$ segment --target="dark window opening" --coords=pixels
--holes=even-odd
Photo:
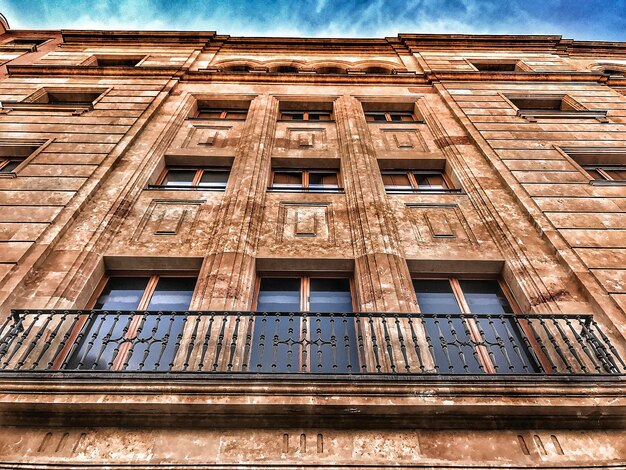
[[[319,74],[347,74],[347,70],[340,67],[322,67],[315,70]]]
[[[618,181],[626,181],[626,165],[585,165],[583,167],[588,174],[595,180]]]
[[[280,120],[307,121],[330,121],[333,119],[332,112],[328,111],[307,111],[292,110],[288,111],[281,111],[280,116]]]
[[[390,112],[365,112],[365,117],[368,122],[418,122],[418,120],[414,114],[410,112],[398,112],[394,111]]]
[[[472,64],[478,71],[483,72],[512,72],[520,70],[517,62],[497,62],[472,62]]]
[[[304,277],[263,277],[260,282],[257,299],[257,313],[254,319],[254,328],[249,361],[249,371],[256,372],[358,373],[360,369],[355,319],[349,313],[353,313],[352,291],[349,279],[343,278]],[[298,312],[310,312],[305,316]]]
[[[0,173],[11,173],[22,163],[23,159],[13,158],[6,158],[0,157]]]
[[[284,65],[282,66],[278,66],[274,68],[270,69],[270,72],[277,73],[298,73],[299,71],[297,67],[293,66],[290,66]]]
[[[133,67],[135,66],[144,59],[144,57],[112,56],[96,56],[95,65],[99,67]]]
[[[384,67],[371,66],[373,67],[368,67],[363,70],[367,74],[385,75],[389,75],[393,72],[389,69]]]
[[[250,72],[252,69],[252,67],[248,65],[231,65],[233,66],[228,66],[223,68],[224,71],[229,72]]]
[[[12,40],[6,45],[33,45],[38,46],[51,39],[52,38],[16,38]]]
[[[95,100],[101,96],[103,92],[101,91],[80,91],[50,90],[46,90],[41,96],[31,101],[34,103],[56,105],[79,106],[91,106]]]

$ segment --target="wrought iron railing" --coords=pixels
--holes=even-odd
[[[456,374],[503,374],[526,375],[557,374],[575,375],[626,374],[626,364],[608,337],[590,315],[370,313],[250,312],[178,312],[39,310],[35,311],[14,311],[0,328],[0,371],[132,371],[172,373],[244,373],[385,375]]]

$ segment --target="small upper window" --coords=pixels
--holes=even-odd
[[[365,116],[367,121],[372,122],[416,122],[418,121],[416,117],[413,113],[409,112],[401,112],[397,111],[385,112],[372,111],[370,112],[365,112]]]
[[[608,69],[604,69],[604,73],[614,77],[626,77],[626,71],[614,69],[606,68]]]
[[[472,61],[471,63],[478,71],[483,72],[513,72],[521,70],[518,61]]]
[[[5,44],[6,45],[31,45],[38,46],[51,39],[49,38],[16,38]]]
[[[134,67],[138,65],[144,58],[144,56],[126,56],[122,55],[116,56],[101,56],[97,55],[95,58],[95,65],[99,67]]]
[[[371,66],[373,67],[368,67],[363,70],[367,74],[384,75],[388,75],[392,73],[393,72],[389,69],[384,67]]]
[[[282,66],[278,66],[274,68],[270,68],[270,72],[277,73],[298,73],[299,71],[297,67],[293,66],[284,65]]]
[[[12,173],[19,165],[24,159],[18,158],[4,157],[0,157],[0,173]]]
[[[330,67],[322,67],[315,70],[319,74],[347,74],[347,70],[340,67],[328,66]]]
[[[199,108],[195,117],[201,119],[224,119],[241,120],[245,120],[247,116],[247,110],[239,109],[227,109],[205,108]]]
[[[582,166],[585,170],[592,178],[596,180],[617,181],[626,181],[626,164],[622,165],[588,165]]]
[[[79,106],[90,106],[102,94],[102,90],[92,91],[71,90],[53,89],[46,89],[45,92],[31,101],[32,103],[56,105]]]
[[[230,72],[250,72],[252,69],[252,67],[248,65],[230,65],[232,66],[227,66],[223,68],[223,71]]]
[[[159,177],[156,186],[163,189],[185,189],[194,188],[206,190],[213,190],[222,191],[226,188],[230,172],[229,168],[204,168],[182,167],[167,167]]]
[[[528,118],[535,120],[539,118],[591,118],[606,122],[607,110],[591,110],[587,108],[568,95],[549,95],[510,95],[506,97],[518,110],[517,115],[521,117]]]
[[[308,111],[291,110],[287,111],[281,111],[280,116],[281,120],[308,121],[331,121],[333,118],[332,112],[328,111]]]
[[[298,192],[332,192],[340,189],[340,181],[339,172],[335,170],[306,170],[278,169],[273,171],[272,177],[271,190]]]
[[[400,193],[420,191],[446,191],[454,189],[446,174],[441,170],[428,170],[424,171],[412,170],[383,170],[381,173],[386,191],[392,193]]]

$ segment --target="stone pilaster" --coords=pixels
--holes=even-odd
[[[335,101],[334,110],[341,155],[343,176],[354,249],[355,263],[355,282],[360,295],[361,311],[402,312],[416,311],[417,306],[408,267],[401,251],[396,223],[380,177],[376,155],[367,123],[360,102],[351,96],[343,96]]]
[[[199,276],[195,308],[215,310],[250,310],[252,301],[255,273],[255,256],[271,164],[270,158],[276,131],[276,123],[278,115],[278,101],[272,96],[262,95],[255,98],[251,103],[248,114],[236,152],[229,183],[215,221],[215,228],[203,266]]]

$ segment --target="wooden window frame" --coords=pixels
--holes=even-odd
[[[279,120],[284,121],[289,121],[302,122],[306,121],[313,122],[334,122],[334,115],[332,111],[327,111],[323,110],[319,111],[311,110],[312,111],[288,110],[281,110]],[[328,115],[328,120],[318,119],[309,119],[309,114],[321,114]],[[303,114],[303,119],[286,119],[282,116],[293,114]]]
[[[387,170],[381,170],[381,177],[386,174],[403,174],[407,175],[411,187],[410,191],[417,192],[423,191],[424,192],[433,192],[440,191],[445,192],[454,191],[456,188],[449,177],[444,170]],[[419,186],[415,177],[415,173],[421,173],[425,174],[429,173],[433,174],[437,173],[441,174],[446,187],[438,189],[427,189],[429,187]],[[384,185],[387,192],[388,190],[387,185]],[[391,189],[393,194],[395,192],[392,187]],[[397,191],[409,191],[401,189]]]
[[[7,174],[11,174],[15,173],[15,170],[19,168],[24,162],[26,158],[16,157],[0,157],[0,174],[6,175]],[[8,166],[11,162],[18,162],[18,164],[15,169],[14,169],[10,171],[3,171],[4,168]]]
[[[335,192],[343,190],[343,182],[340,170],[336,169],[310,169],[288,168],[283,169],[281,168],[276,168],[271,170],[270,179],[270,185],[267,189],[280,191],[282,190],[292,192],[310,192],[310,173],[335,173],[337,177],[337,187],[331,188],[319,188],[319,192]],[[286,187],[275,186],[274,181],[276,171],[277,172],[284,172],[301,173],[301,186],[292,188]]]
[[[392,111],[386,112],[380,111],[365,111],[364,113],[367,122],[375,122],[383,123],[381,122],[402,123],[417,123],[421,122],[413,112],[403,111]],[[396,114],[407,116],[411,116],[412,120],[408,121],[400,120],[401,121],[392,120],[391,115]],[[385,121],[370,120],[366,117],[375,115],[385,115]]]
[[[210,191],[211,190],[218,190],[218,187],[208,187],[198,186],[205,171],[228,171],[230,177],[231,168],[227,167],[196,167],[174,166],[166,166],[162,171],[156,181],[155,185],[162,189],[172,188],[173,189],[197,189]],[[172,170],[197,171],[190,186],[180,185],[179,187],[162,185],[168,173]],[[228,180],[223,188],[220,187],[219,190],[225,190],[228,184]]]
[[[161,277],[170,277],[195,278],[197,287],[197,281],[198,273],[193,273],[182,271],[160,271],[156,273],[153,271],[112,271],[104,275],[97,285],[92,295],[87,303],[86,310],[93,310],[96,303],[111,278],[130,277],[149,277],[148,282],[135,312],[145,312],[154,294],[157,285]],[[129,323],[129,327],[124,336],[124,340],[128,340],[121,345],[110,370],[115,371],[120,370],[126,360],[132,346],[132,340],[136,337],[139,325],[144,315],[135,315]],[[90,318],[89,314],[80,315],[70,334],[64,347],[58,354],[53,363],[51,370],[61,370],[61,367],[68,358],[68,356],[74,346],[79,335],[88,322]]]

